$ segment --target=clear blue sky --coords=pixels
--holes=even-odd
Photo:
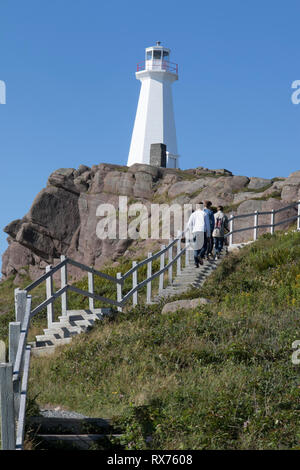
[[[176,2],[167,0],[147,2],[142,1],[58,0],[0,0],[0,78],[7,84],[7,105],[0,105],[1,203],[0,222],[0,254],[6,247],[6,236],[1,229],[11,221],[24,215],[29,209],[35,196],[45,185],[50,173],[59,167],[78,167],[81,163],[89,165],[105,162],[126,164],[139,92],[139,83],[135,78],[136,63],[144,59],[144,49],[159,40],[172,50],[172,61],[179,63],[179,80],[173,87],[175,113],[181,168],[200,166],[229,169],[235,174],[266,177],[285,176],[300,168],[299,150],[300,140],[300,105],[296,106],[291,103],[291,83],[300,78],[299,57],[300,7],[297,1],[252,0],[245,2],[239,0],[194,1]]]

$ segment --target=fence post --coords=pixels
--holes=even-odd
[[[50,328],[54,320],[54,315],[53,300],[51,303],[47,305],[47,314],[48,328]],[[53,294],[53,279],[51,274],[46,280],[46,293],[47,299],[51,298]],[[53,266],[49,265],[46,268],[46,273],[50,272]]]
[[[63,288],[67,286],[67,265],[65,264],[61,269],[61,288]],[[66,292],[61,296],[62,314],[64,316],[68,315],[67,314],[67,292]],[[61,262],[65,261],[66,260],[66,256],[65,255],[61,255]]]
[[[27,299],[27,293],[25,290],[21,290],[18,288],[16,289],[15,290],[15,318],[16,322],[18,322],[22,323],[25,315]]]
[[[149,279],[152,275],[152,262],[151,257],[152,259],[152,253],[148,253],[148,256],[149,260],[147,264],[147,279]],[[147,304],[149,304],[151,303],[152,289],[152,281],[151,281],[147,283]]]
[[[185,250],[186,248],[185,255],[185,267],[188,267],[190,263],[189,262],[189,240],[187,234],[189,232],[186,232],[185,237]]]
[[[300,199],[298,202],[298,213],[297,226],[297,230],[300,231]]]
[[[132,278],[132,288],[134,288],[137,286],[138,282],[137,269],[133,271]],[[136,291],[133,295],[133,307],[137,305],[138,301],[138,292]],[[137,263],[138,262],[134,261],[132,263],[132,267],[136,267]]]
[[[27,302],[27,292],[16,288],[15,293],[15,312],[16,322],[11,322],[9,325],[9,362],[12,367],[12,374],[18,348],[19,340],[21,332],[21,328],[25,315],[26,308]],[[11,384],[11,389],[14,412],[17,416],[18,413],[20,400],[20,379]]]
[[[10,362],[13,366],[14,365],[16,357],[19,341],[21,330],[21,322],[10,322],[9,325],[9,364]]]
[[[94,273],[90,272],[88,272],[88,289],[89,293],[94,294]],[[90,297],[89,298],[89,309],[93,314],[95,309],[94,302],[94,298]]]
[[[178,231],[177,234],[178,239],[177,242],[177,256],[180,253],[181,249],[181,231]],[[177,260],[177,276],[181,274],[181,257],[179,256]]]
[[[258,229],[257,230],[258,220],[258,211],[255,211],[254,220],[254,241],[258,240],[257,239]]]
[[[270,232],[273,236],[274,232],[275,216],[275,211],[276,210],[272,209],[271,218],[271,223]]]
[[[173,263],[169,266],[168,270],[168,274],[169,284],[172,284],[173,270]],[[173,244],[170,248],[169,246],[168,255],[168,263],[172,262],[173,256]],[[170,243],[172,243],[172,241],[174,240],[170,239]]]
[[[159,292],[161,292],[163,290],[164,284],[164,272],[160,274],[159,279]],[[160,270],[164,268],[165,264],[165,253],[162,253],[160,257]],[[162,245],[161,248],[161,250],[165,249],[165,245]]]
[[[10,362],[6,364],[0,364],[0,392],[1,414],[0,412],[1,420],[1,438],[2,450],[15,450],[16,445],[15,430],[14,402],[13,383],[12,379],[13,375],[13,366]]]
[[[122,285],[121,283],[117,283],[117,301],[120,302],[122,301]],[[117,275],[117,279],[121,279],[122,277],[122,273],[118,272]],[[122,312],[122,308],[121,306],[117,308],[118,312]]]
[[[234,215],[235,214],[231,213],[229,225],[229,233],[230,231],[229,240],[229,246],[232,246],[233,242],[233,232],[232,234],[234,227],[233,229],[234,225]]]
[[[6,347],[5,342],[0,340],[0,363],[6,363]]]

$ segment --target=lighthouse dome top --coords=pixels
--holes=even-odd
[[[162,46],[160,41],[157,41],[155,46],[151,46],[146,48],[145,53],[145,62],[138,64],[137,71],[138,72],[145,70],[160,71],[164,71],[178,75],[178,65],[174,63],[170,62],[170,56],[171,52],[169,48]]]

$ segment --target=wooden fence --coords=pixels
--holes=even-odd
[[[168,273],[168,282],[172,283],[174,265],[178,276],[182,269],[182,258],[185,257],[185,266],[189,266],[189,252],[191,248],[187,232],[178,232],[177,237],[169,242],[168,246],[163,245],[160,251],[154,254],[149,253],[147,258],[139,262],[134,261],[130,270],[123,275],[119,271],[116,278],[61,255],[61,262],[54,267],[47,266],[45,274],[25,288],[24,290],[16,289],[15,294],[15,322],[9,323],[9,363],[0,363],[1,438],[2,450],[23,450],[27,389],[31,347],[26,342],[31,319],[42,310],[47,309],[47,323],[49,329],[54,321],[54,301],[60,297],[62,316],[67,316],[68,308],[68,292],[73,292],[89,298],[89,310],[93,313],[95,301],[100,301],[115,307],[120,311],[131,298],[134,307],[138,302],[138,291],[146,286],[146,304],[152,303],[152,283],[157,277],[159,281],[158,291],[162,292],[164,285],[164,274]],[[257,240],[257,229],[269,227],[272,234],[276,226],[297,220],[297,229],[300,230],[300,201],[283,208],[267,212],[256,212],[251,214],[233,215],[229,218],[230,230],[226,237],[229,237],[229,245],[233,245],[233,234],[246,230],[253,230],[253,238]],[[88,290],[83,290],[68,283],[68,264],[87,272],[88,277]],[[95,293],[95,275],[116,285],[116,300],[101,296]],[[32,296],[28,293],[43,283],[46,283],[46,299],[36,307],[32,308]],[[276,223],[275,214],[293,207],[298,207],[298,215]],[[254,215],[254,225],[243,229],[234,229],[234,220]],[[54,293],[53,284],[53,275],[60,271],[61,284],[59,290]],[[258,215],[271,214],[270,224],[258,225]],[[129,292],[123,295],[124,282],[128,277],[132,277],[132,287]],[[139,282],[139,269],[146,265],[147,278]],[[153,261],[160,259],[159,271],[153,272]],[[182,240],[184,236],[184,245],[182,248]]]
[[[131,297],[134,307],[138,302],[138,291],[147,285],[147,303],[151,303],[152,293],[152,283],[154,279],[159,278],[159,292],[163,289],[165,272],[168,271],[169,282],[172,282],[173,265],[176,264],[176,273],[181,274],[181,258],[184,254],[186,266],[189,262],[187,246],[188,239],[182,249],[181,242],[184,232],[179,232],[176,239],[170,241],[167,246],[162,246],[160,251],[154,254],[149,253],[147,258],[139,263],[133,262],[132,268],[125,274],[117,273],[116,278],[63,256],[60,263],[54,267],[47,265],[45,274],[22,290],[16,289],[15,294],[15,313],[16,321],[9,324],[9,363],[0,363],[1,437],[2,450],[23,450],[27,388],[31,346],[26,344],[27,337],[31,319],[41,311],[47,308],[47,324],[49,329],[54,321],[54,301],[60,298],[62,316],[67,316],[68,308],[68,292],[73,292],[89,298],[89,311],[94,312],[94,302],[99,301],[112,305],[120,311]],[[87,272],[88,278],[88,290],[83,290],[68,283],[68,264]],[[117,300],[98,295],[94,287],[95,275],[115,284]],[[44,282],[46,286],[46,299],[36,307],[32,308],[32,298],[30,292]],[[138,269],[147,264],[147,279],[138,283]],[[54,292],[53,285],[53,276],[60,271],[61,286],[58,291]],[[130,277],[132,278],[132,289],[123,296],[123,288],[125,280]],[[152,262],[160,258],[160,269],[156,272],[152,273]],[[176,255],[172,254],[176,247]],[[168,261],[166,265],[166,255],[168,255]]]
[[[229,222],[229,232],[224,236],[229,238],[229,246],[233,246],[233,234],[251,230],[253,230],[253,241],[257,240],[258,236],[258,229],[266,228],[270,228],[270,233],[273,234],[275,230],[275,228],[283,224],[290,223],[297,221],[297,230],[300,231],[300,200],[296,202],[282,208],[276,210],[266,211],[256,211],[252,213],[241,214],[237,215],[231,214],[228,220]],[[246,227],[238,229],[234,229],[234,221],[240,219],[245,218],[253,216],[253,225]],[[276,222],[276,214],[283,212],[292,208],[298,208],[298,214],[283,220]],[[258,224],[258,218],[262,215],[270,215],[270,224]]]

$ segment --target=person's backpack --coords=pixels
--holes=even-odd
[[[221,237],[221,232],[223,221],[223,217],[218,217],[215,222],[215,227],[213,233],[213,237]]]
[[[215,224],[215,228],[221,229],[222,225],[223,218],[220,218],[218,217]]]

